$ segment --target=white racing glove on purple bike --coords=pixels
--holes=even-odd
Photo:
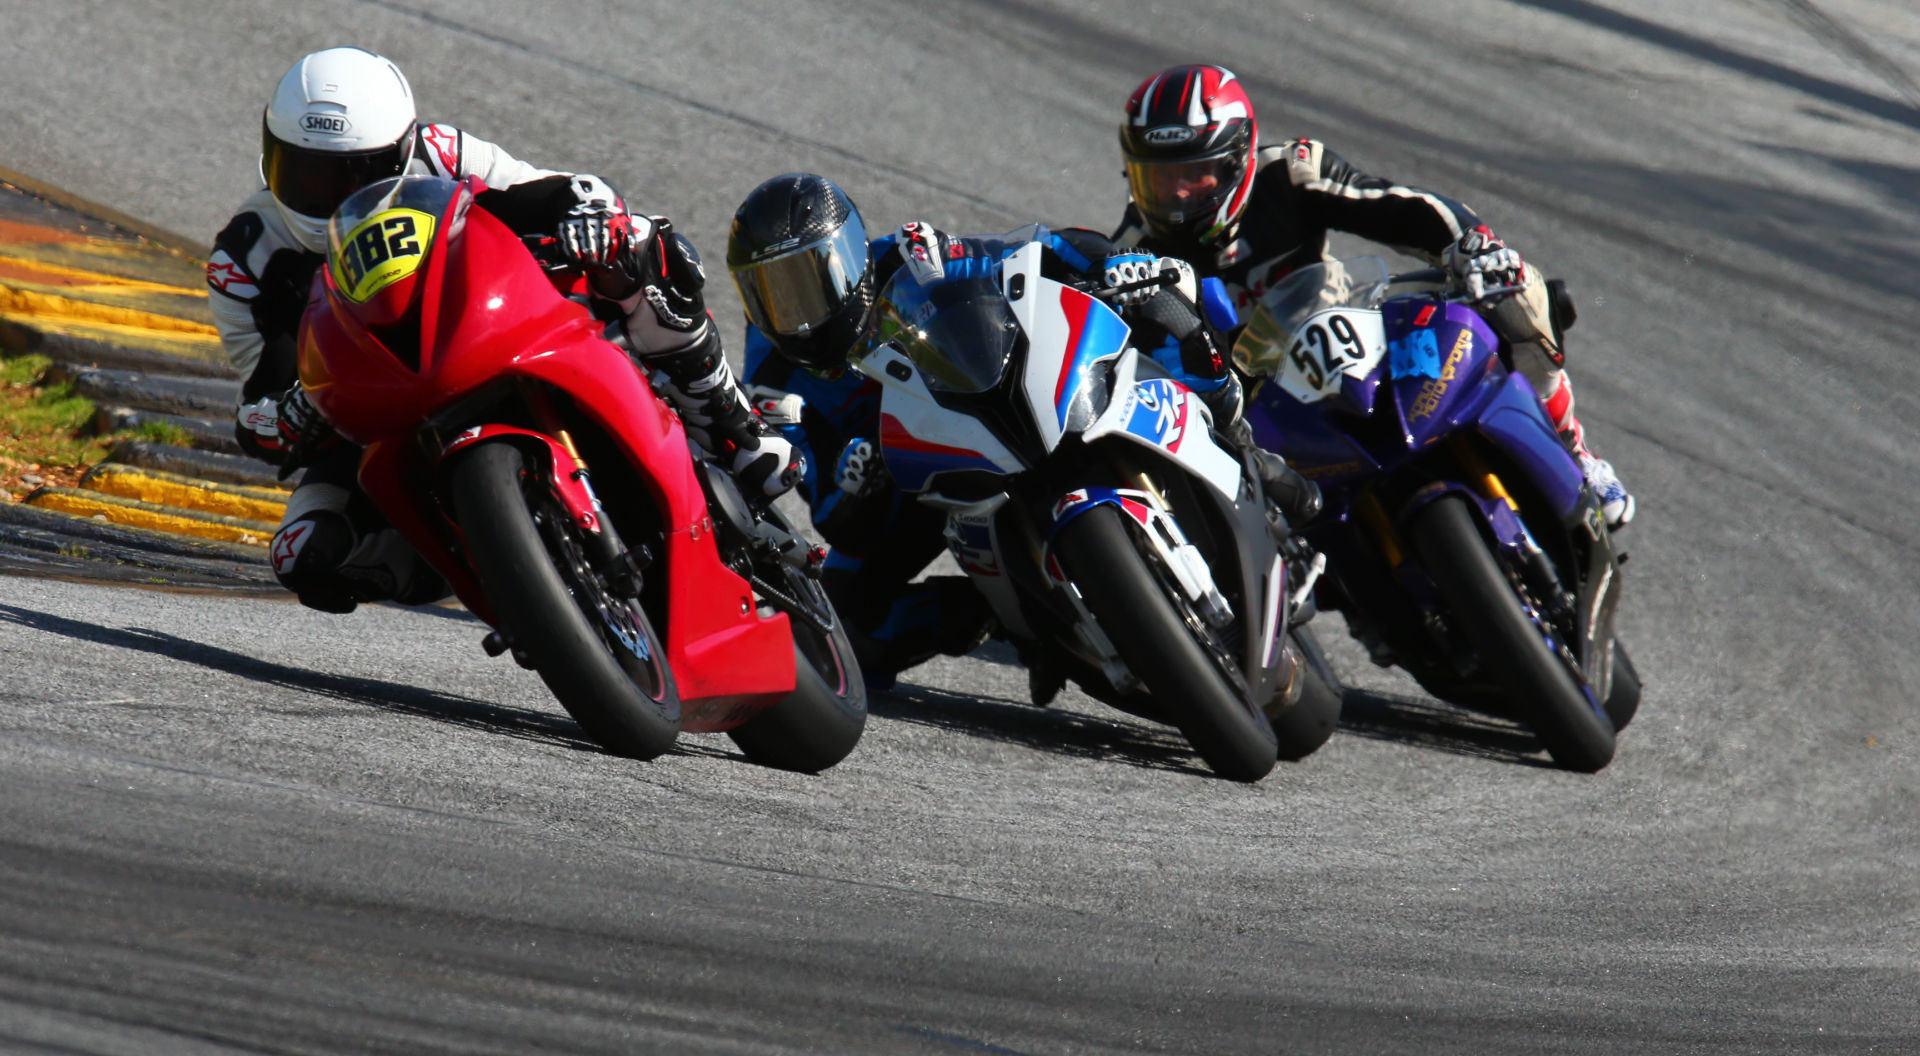
[[[1445,261],[1447,269],[1464,290],[1471,301],[1477,303],[1515,292],[1528,284],[1528,268],[1518,252],[1511,249],[1484,224],[1467,231],[1457,243],[1447,249]]]

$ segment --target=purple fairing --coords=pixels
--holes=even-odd
[[[1285,455],[1289,462],[1328,491],[1334,506],[1341,506],[1346,489],[1398,467],[1462,428],[1473,428],[1514,460],[1562,518],[1572,512],[1580,497],[1582,473],[1553,430],[1531,385],[1521,375],[1508,373],[1498,357],[1498,339],[1484,319],[1469,306],[1410,297],[1381,304],[1389,351],[1364,377],[1347,376],[1338,394],[1314,404],[1301,403],[1272,382],[1259,386],[1246,411],[1257,444]]]

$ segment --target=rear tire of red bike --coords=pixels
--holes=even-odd
[[[638,602],[608,596],[604,582],[578,558],[578,528],[564,522],[564,511],[543,484],[527,473],[523,453],[509,442],[482,443],[460,456],[449,474],[452,500],[470,558],[488,602],[512,646],[529,657],[537,673],[566,710],[596,742],[613,754],[645,760],[670,750],[679,735],[680,701],[663,645]],[[615,653],[619,639],[588,613],[609,604],[638,646],[624,650],[630,672]]]
[[[823,645],[830,653],[815,661],[796,640],[795,691],[780,702],[727,733],[752,762],[768,767],[804,773],[817,773],[830,768],[849,755],[862,736],[867,715],[865,686],[843,630],[829,636],[815,634],[815,646]],[[803,629],[796,634],[811,633]]]

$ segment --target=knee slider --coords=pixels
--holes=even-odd
[[[281,527],[274,537],[270,551],[275,576],[284,587],[298,595],[303,604],[328,612],[351,612],[355,604],[352,592],[338,574],[356,544],[357,535],[345,515],[330,510],[317,510]]]

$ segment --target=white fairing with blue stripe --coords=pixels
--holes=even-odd
[[[1230,501],[1238,498],[1243,477],[1241,463],[1213,440],[1210,411],[1194,392],[1171,379],[1158,377],[1141,380],[1136,375],[1141,358],[1138,352],[1128,348],[1115,367],[1111,402],[1083,435],[1088,442],[1107,436],[1117,436],[1160,451],[1191,473],[1208,482]]]
[[[1001,474],[1016,474],[1026,467],[985,425],[973,418],[948,411],[936,402],[926,383],[911,361],[891,345],[881,345],[868,354],[858,368],[882,383],[885,393],[882,406],[881,435],[885,464],[898,487],[909,492],[925,491],[936,472],[976,469]]]
[[[1042,245],[1030,242],[1004,260],[1001,279],[1011,310],[1028,338],[1028,351],[1022,390],[1048,451],[1057,446],[1065,432],[1070,410],[1076,400],[1084,402],[1083,383],[1088,366],[1113,356],[1126,346],[1131,329],[1112,308],[1092,296],[1041,276]]]

